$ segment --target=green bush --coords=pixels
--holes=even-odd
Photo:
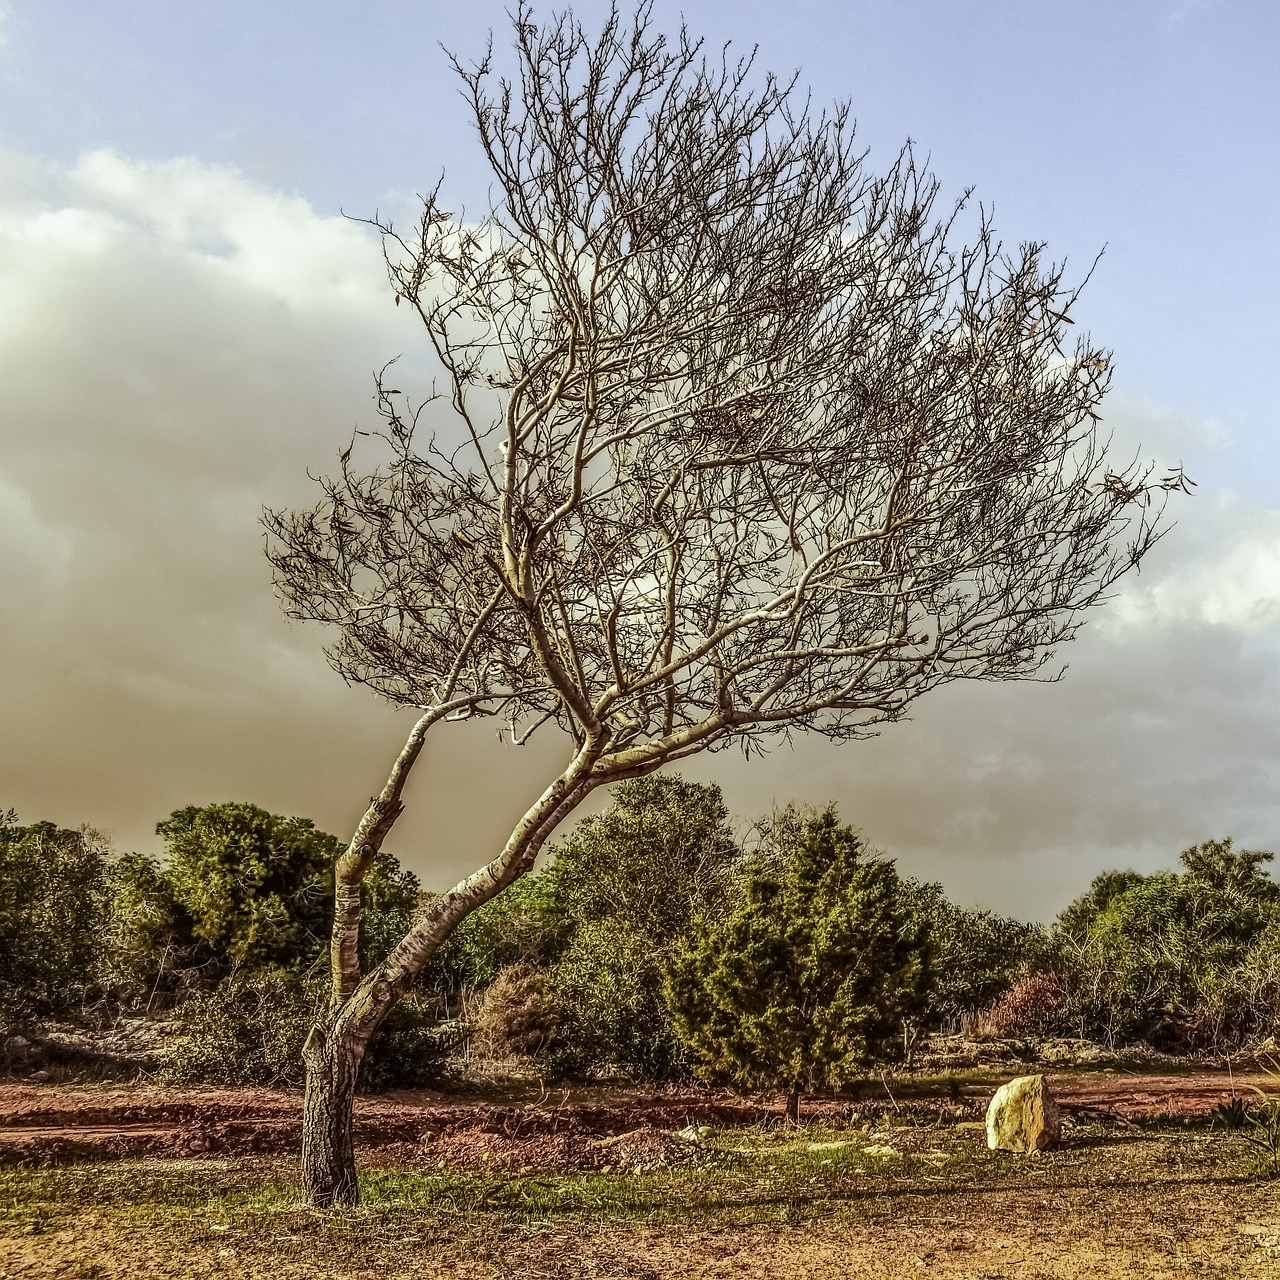
[[[230,803],[180,809],[156,827],[166,847],[165,873],[172,896],[189,922],[195,955],[224,974],[239,969],[253,970],[279,967],[305,971],[327,948],[327,922],[331,915],[332,866],[343,847],[337,839],[316,829],[311,820],[276,816],[252,804]]]
[[[757,862],[749,873],[743,895],[725,920],[703,919],[690,946],[672,964],[666,992],[676,1026],[704,1078],[788,1090],[793,1117],[800,1093],[841,1083],[902,1044],[904,1025],[920,1011],[927,986],[926,940],[922,929],[910,920],[900,900],[901,885],[891,863],[867,857],[860,839],[829,810],[802,823],[784,865],[772,859]]]
[[[565,923],[558,959],[551,969],[551,983],[565,1017],[553,1069],[566,1075],[602,1069],[620,1069],[650,1080],[687,1072],[687,1059],[662,992],[669,962],[699,918],[722,910],[733,889],[736,866],[741,856],[728,824],[728,815],[719,787],[692,783],[671,774],[626,781],[614,787],[612,808],[582,821],[556,850],[554,864],[543,875],[556,911]]]
[[[904,879],[901,898],[912,921],[929,936],[930,980],[925,1003],[925,1021],[932,1026],[946,1025],[988,1007],[1024,977],[1052,963],[1050,939],[1044,929],[986,910],[966,909],[948,900],[941,884]]]
[[[303,1083],[302,1047],[327,994],[327,983],[318,979],[305,980],[288,971],[260,971],[231,977],[210,990],[192,993],[175,1010],[176,1034],[162,1055],[161,1076],[168,1083],[182,1084],[298,1086]],[[412,993],[398,1004],[370,1042],[361,1074],[361,1088],[367,1091],[436,1085],[446,1079],[448,1054],[457,1042],[436,1024],[434,1015],[417,994]]]
[[[179,1005],[175,1013],[176,1035],[162,1056],[161,1076],[166,1082],[178,1084],[259,1085],[295,1085],[302,1082],[301,1049],[325,995],[324,984],[316,981],[306,983],[290,972],[253,972],[227,979],[211,990],[194,992]]]
[[[1260,946],[1273,932],[1280,907],[1280,890],[1264,871],[1271,854],[1257,851],[1235,851],[1230,840],[1205,842],[1181,854],[1182,872],[1164,872],[1142,877],[1109,897],[1075,937],[1064,934],[1064,956],[1068,959],[1073,992],[1071,1017],[1082,1032],[1111,1042],[1144,1038],[1165,1049],[1234,1043],[1275,1023],[1268,955]]]
[[[552,876],[545,872],[520,878],[487,903],[465,917],[433,962],[432,972],[424,976],[455,991],[461,988],[486,988],[503,970],[518,963],[542,968],[551,964],[562,950],[570,926],[554,888]]]
[[[391,1011],[370,1042],[360,1076],[360,1088],[367,1093],[404,1088],[436,1088],[453,1083],[452,1057],[462,1046],[464,1036],[455,1025],[442,1025],[437,1018],[433,1004],[420,992],[410,991]]]
[[[343,844],[305,819],[281,817],[244,803],[181,809],[159,825],[169,856],[164,864],[130,855],[114,868],[107,962],[118,984],[135,992],[163,990],[177,997],[177,1038],[165,1057],[164,1074],[171,1081],[228,1084],[298,1084],[303,1079],[301,1049],[325,996],[334,866]],[[395,1008],[370,1044],[361,1079],[367,1089],[438,1083],[446,1050],[428,1001],[417,992]],[[378,963],[408,929],[419,895],[417,880],[386,852],[380,853],[364,881],[360,944],[363,965]]]
[[[1206,1003],[1205,1022],[1216,1040],[1261,1040],[1280,1036],[1280,913],[1266,924],[1242,958],[1217,982]]]
[[[64,830],[47,821],[20,827],[12,810],[0,815],[0,1024],[16,1025],[32,1018],[61,1015],[73,1011],[93,992],[97,981],[99,943],[108,856],[105,840],[91,829]]]
[[[1060,914],[1055,923],[1055,931],[1061,937],[1077,943],[1084,940],[1099,917],[1119,894],[1141,883],[1145,878],[1141,873],[1129,870],[1109,870],[1101,873],[1094,878],[1085,894],[1075,900]]]
[[[224,804],[181,809],[157,827],[166,840],[167,859],[162,863],[131,853],[118,860],[108,874],[109,904],[102,959],[103,975],[126,996],[150,1002],[155,993],[177,993],[209,987],[231,974],[280,969],[300,974],[320,971],[327,962],[329,924],[332,916],[333,866],[344,845],[306,819],[281,817],[249,804]],[[360,956],[366,966],[379,961],[408,928],[419,894],[417,879],[385,851],[378,855],[364,882]]]
[[[662,993],[672,952],[680,938],[656,940],[620,919],[597,919],[581,922],[573,931],[572,943],[551,973],[552,989],[563,1012],[561,1034],[552,1047],[549,1065],[553,1075],[576,1078],[601,1070],[621,1070],[640,1079],[658,1080],[688,1073],[688,1057]]]
[[[109,866],[106,877],[107,904],[99,968],[103,983],[125,1003],[150,1006],[158,994],[199,983],[200,973],[190,919],[177,901],[165,869],[155,860],[136,853],[126,853]]]

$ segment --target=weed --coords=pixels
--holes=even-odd
[[[1239,1097],[1233,1097],[1230,1102],[1222,1103],[1210,1113],[1211,1127],[1217,1125],[1231,1131],[1237,1131],[1243,1129],[1250,1118],[1245,1100]]]
[[[1272,1176],[1280,1175],[1280,1097],[1255,1089],[1261,1102],[1246,1115],[1247,1126],[1240,1134],[1247,1143],[1269,1156]]]

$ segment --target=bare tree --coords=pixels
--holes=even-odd
[[[462,917],[528,871],[549,834],[595,788],[700,752],[803,730],[853,740],[899,718],[918,695],[948,680],[1032,677],[1157,536],[1161,492],[1182,480],[1109,464],[1095,426],[1110,359],[1086,341],[1062,346],[1077,292],[1035,244],[1005,253],[984,214],[960,206],[938,214],[938,186],[905,149],[883,176],[869,174],[845,109],[815,115],[787,83],[651,30],[646,6],[590,39],[567,14],[538,27],[523,5],[515,15],[516,78],[455,61],[496,185],[485,219],[465,223],[430,195],[411,234],[378,220],[396,303],[415,308],[442,369],[453,427],[438,426],[440,405],[418,405],[379,379],[380,429],[358,446],[381,451],[364,470],[349,449],[313,511],[268,513],[272,560],[289,615],[335,625],[331,661],[341,673],[421,715],[338,867],[332,947],[332,1000],[308,1041],[303,1164],[313,1203],[354,1203],[351,1095],[368,1037]],[[381,965],[361,974],[357,959],[361,880],[401,808],[401,790],[429,729],[478,714],[504,715],[515,741],[550,721],[572,737],[569,759],[490,862],[433,902]]]

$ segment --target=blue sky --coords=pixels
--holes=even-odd
[[[1,686],[0,794],[25,817],[107,826],[123,845],[153,849],[152,825],[178,805],[245,798],[346,830],[392,754],[401,723],[361,692],[345,689],[319,660],[320,637],[280,621],[260,553],[260,505],[305,499],[305,469],[322,470],[369,405],[369,370],[419,341],[392,307],[371,238],[337,213],[401,212],[444,171],[446,193],[474,210],[487,184],[441,43],[465,56],[506,40],[504,7],[381,0],[350,3],[8,0],[0,30],[0,650],[21,679]],[[817,103],[849,99],[876,168],[910,136],[953,196],[972,185],[1009,242],[1038,239],[1080,272],[1106,247],[1077,315],[1117,359],[1107,419],[1123,442],[1185,467],[1201,486],[1147,569],[1066,654],[1073,668],[1061,685],[943,690],[880,740],[837,750],[809,742],[748,767],[719,755],[686,771],[722,781],[735,809],[750,815],[771,798],[832,799],[909,870],[942,878],[959,898],[1049,916],[1105,865],[1167,866],[1185,844],[1214,835],[1280,847],[1280,548],[1277,173],[1280,169],[1280,7],[1261,2],[908,0],[686,6],[688,25],[712,44],[758,45],[760,66],[799,74]],[[432,761],[397,838],[404,860],[437,885],[484,854],[554,760],[547,747],[501,757],[511,799],[492,803],[482,781],[497,759],[487,738],[469,736]],[[674,30],[681,7],[656,3],[655,25]],[[606,9],[594,0],[575,9],[593,27]]]

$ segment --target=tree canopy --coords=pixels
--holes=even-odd
[[[418,315],[441,382],[425,395],[378,378],[376,430],[360,432],[309,509],[267,513],[271,563],[288,614],[330,625],[334,668],[421,716],[336,868],[331,1007],[312,1042],[317,1117],[372,1031],[463,917],[529,871],[550,834],[594,790],[700,752],[810,730],[835,739],[865,738],[946,681],[1034,677],[1157,537],[1161,494],[1186,482],[1110,456],[1096,428],[1111,358],[1085,337],[1067,340],[1080,289],[1037,243],[1003,247],[985,213],[949,204],[909,146],[877,174],[856,142],[849,109],[814,110],[793,86],[681,32],[671,40],[651,29],[649,8],[611,13],[593,37],[567,12],[540,24],[523,2],[513,16],[514,60],[505,76],[493,55],[454,64],[493,183],[491,207],[476,220],[453,212],[437,188],[410,227],[376,219],[395,301]],[[405,782],[431,729],[478,714],[503,716],[515,741],[551,723],[568,735],[568,759],[488,863],[438,898],[374,971],[359,961],[361,883],[401,809]],[[342,1163],[303,1161],[316,1200],[355,1197],[350,1140],[319,1118],[311,1129]]]
[[[0,987],[0,1022],[60,1013],[70,1008],[97,979],[98,927],[106,898],[107,848],[104,838],[91,829],[68,830],[47,821],[21,826],[14,811],[0,811]]]

